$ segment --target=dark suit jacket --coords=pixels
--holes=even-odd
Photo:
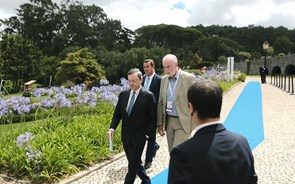
[[[160,88],[161,80],[161,76],[159,76],[159,75],[155,73],[155,75],[154,75],[148,90],[152,92],[154,95],[156,99],[157,104],[158,103],[159,97]],[[144,85],[146,77],[146,75],[143,76],[142,86]]]
[[[116,129],[122,119],[122,131],[121,138],[122,142],[126,142],[131,141],[132,144],[145,144],[147,128],[150,126],[150,123],[156,123],[156,107],[155,98],[153,94],[149,91],[142,87],[137,97],[131,112],[130,117],[126,110],[130,93],[130,89],[124,91],[120,93],[118,101],[114,112],[113,117],[110,128]]]
[[[192,138],[177,146],[171,151],[171,155],[169,167],[168,184],[240,184],[257,183],[257,176],[254,167],[254,159],[247,141],[246,138],[240,135],[227,131],[222,124],[205,127],[196,132],[196,133]]]
[[[259,69],[259,71],[260,75],[264,76],[268,75],[268,69],[264,66],[263,68],[262,65]]]

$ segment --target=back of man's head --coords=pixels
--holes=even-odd
[[[198,118],[200,119],[215,118],[219,118],[221,109],[222,103],[223,92],[221,88],[215,81],[207,80],[197,80],[189,89],[187,94],[188,100],[192,105],[193,106],[193,110],[197,112],[198,114]]]

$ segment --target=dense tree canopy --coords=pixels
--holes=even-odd
[[[142,70],[143,66],[143,63],[144,59],[150,58],[154,60],[155,62],[155,68],[157,73],[161,73],[163,72],[162,67],[162,57],[170,51],[160,47],[153,47],[149,49],[145,48],[146,47],[143,47],[139,48],[133,48],[123,53],[115,52],[108,52],[104,54],[106,55],[101,55],[101,59],[106,63],[110,63],[109,64],[106,68],[106,77],[112,82],[118,81],[121,77],[123,77],[127,78],[127,72],[132,68],[138,68]]]
[[[117,50],[124,51],[131,47],[131,39],[133,32],[121,25],[120,21],[110,19],[99,6],[91,5],[83,5],[82,2],[66,0],[59,6],[50,0],[30,0],[30,3],[23,3],[17,10],[17,15],[1,21],[5,26],[4,33],[17,33],[23,35],[24,37],[32,40],[45,55],[58,55],[65,47],[74,46],[93,48],[101,45],[110,50]]]
[[[39,73],[39,61],[41,54],[37,49],[33,42],[30,40],[25,38],[21,35],[12,35],[6,34],[2,36],[0,43],[0,57],[2,62],[1,67],[1,73],[3,78],[9,80],[13,81],[13,91],[18,91],[24,83],[37,77]]]
[[[69,53],[65,59],[60,62],[60,66],[57,68],[57,72],[55,77],[56,81],[56,83],[60,85],[68,81],[70,81],[74,84],[79,84],[83,83],[85,79],[89,79],[93,81],[96,81],[100,79],[105,78],[105,73],[102,69],[100,65],[96,62],[94,54],[90,52],[87,48],[85,48],[73,53]]]
[[[275,54],[281,54],[279,53],[287,54],[291,52],[291,50],[290,48],[294,47],[293,46],[293,44],[288,37],[284,36],[280,36],[282,37],[278,37],[275,41],[273,45]]]

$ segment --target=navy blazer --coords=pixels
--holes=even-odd
[[[161,80],[162,79],[160,75],[159,77],[159,75],[155,73],[155,75],[154,75],[148,90],[152,92],[154,95],[156,99],[157,104],[158,103],[159,97],[160,88]],[[143,76],[142,86],[143,86],[146,78],[146,75]]]
[[[156,103],[154,95],[149,91],[142,87],[137,97],[131,112],[130,117],[126,110],[130,93],[130,89],[124,91],[120,93],[118,101],[115,110],[113,114],[113,118],[111,123],[110,128],[116,129],[122,119],[122,131],[121,138],[122,142],[131,141],[132,144],[145,144],[146,138],[146,133],[148,128],[151,124],[156,122]]]
[[[257,183],[257,176],[254,167],[254,159],[251,150],[245,137],[226,130],[222,123],[205,127],[196,132],[194,136],[190,139],[172,149],[170,159],[168,179],[168,184],[204,184],[202,183],[211,184],[242,184]]]

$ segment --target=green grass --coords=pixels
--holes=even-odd
[[[217,81],[218,83],[221,87],[224,93],[225,92],[226,92],[231,89],[231,87],[240,82],[239,80],[235,79],[232,81]]]
[[[53,183],[64,177],[74,174],[78,172],[104,160],[109,159],[110,155],[108,148],[108,141],[106,137],[106,132],[108,131],[112,113],[107,114],[67,117],[61,117],[51,118],[47,120],[15,124],[1,125],[0,148],[0,164],[1,172],[10,176],[22,179],[27,179],[36,183]],[[36,137],[29,142],[30,150],[40,151],[42,154],[37,160],[38,162],[28,160],[26,154],[28,150],[24,147],[19,147],[16,142],[18,136],[26,132],[30,132]],[[114,148],[116,153],[123,151],[120,139],[120,128],[118,128],[114,143]]]
[[[22,96],[23,93],[13,93],[15,94],[2,95],[1,93],[0,97],[3,99],[9,99],[14,96]]]

